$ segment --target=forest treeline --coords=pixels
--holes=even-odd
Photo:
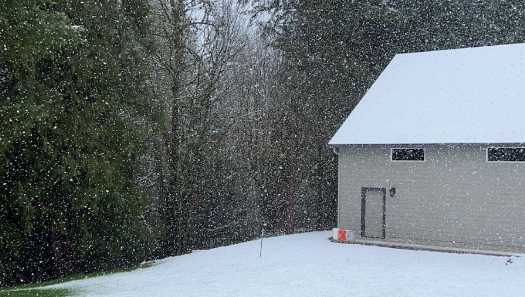
[[[259,0],[236,2],[232,0],[130,0],[110,1],[0,0],[0,287],[82,273],[136,265],[145,260],[182,254],[189,251],[249,240],[259,236],[262,228],[273,234],[330,228],[336,224],[337,157],[326,144],[395,53],[525,42],[525,2],[514,0],[385,1]]]

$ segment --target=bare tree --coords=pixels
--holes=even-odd
[[[167,192],[165,196],[165,219],[166,237],[165,250],[167,255],[175,255],[189,252],[197,244],[195,227],[208,218],[202,216],[202,205],[206,199],[203,184],[210,166],[210,156],[218,149],[214,142],[217,137],[218,118],[215,113],[229,90],[220,84],[221,78],[229,67],[229,63],[242,47],[238,40],[242,26],[238,26],[234,11],[235,7],[231,1],[210,1],[158,0],[155,6],[157,10],[157,38],[159,50],[155,60],[162,73],[159,78],[170,92],[165,92],[166,108],[170,110],[165,137],[168,162]]]

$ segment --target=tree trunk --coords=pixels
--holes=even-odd
[[[285,233],[290,234],[294,233],[295,227],[295,210],[297,186],[297,176],[298,172],[297,155],[298,147],[297,114],[298,116],[296,104],[293,97],[291,104],[291,117],[289,121],[289,143],[290,141],[289,150],[287,176],[286,210]]]
[[[170,39],[171,43],[172,53],[171,57],[173,62],[172,69],[173,69],[171,81],[172,85],[171,90],[171,120],[170,124],[168,145],[169,167],[169,173],[168,192],[166,196],[166,244],[165,251],[168,256],[179,255],[187,252],[188,248],[185,237],[186,231],[187,212],[184,208],[183,196],[181,197],[179,177],[180,159],[179,155],[181,138],[180,119],[180,99],[182,86],[181,75],[183,70],[184,56],[184,30],[183,26],[184,14],[184,0],[170,0],[173,34]]]

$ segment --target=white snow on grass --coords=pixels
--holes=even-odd
[[[507,257],[405,250],[361,245],[332,243],[328,239],[332,232],[315,232],[263,239],[262,258],[259,257],[260,240],[243,243],[161,260],[154,266],[129,272],[76,281],[53,286],[53,288],[68,288],[78,292],[83,296],[211,296],[215,297],[248,296],[316,296],[458,296],[525,296],[525,259],[513,256],[512,263],[507,265]]]

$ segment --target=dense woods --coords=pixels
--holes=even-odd
[[[336,225],[337,157],[327,146],[327,142],[395,53],[525,42],[525,2],[513,0],[385,1],[330,1],[136,0],[106,1],[0,0],[0,239],[0,287],[82,273],[136,265],[143,261],[256,238],[263,229],[272,234],[325,229]]]

